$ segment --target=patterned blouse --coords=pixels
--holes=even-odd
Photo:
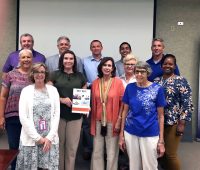
[[[21,91],[23,88],[31,83],[28,76],[30,75],[26,74],[22,74],[22,73],[17,70],[19,69],[15,69],[7,73],[5,78],[2,83],[3,86],[7,88],[9,88],[9,94],[7,100],[5,111],[5,118],[11,117],[14,116],[19,116],[18,110],[20,109],[18,107],[19,103],[19,99],[21,92]]]
[[[164,88],[166,99],[167,104],[164,110],[165,114],[165,116],[164,123],[167,125],[173,125],[177,123],[179,119],[180,120],[191,121],[192,113],[193,109],[192,98],[192,93],[191,88],[187,81],[184,77],[175,75],[175,76],[167,78],[169,79],[164,80],[163,77],[157,78],[156,78],[155,82],[156,82],[163,86]]]

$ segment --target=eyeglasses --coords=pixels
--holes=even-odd
[[[135,70],[135,74],[139,74],[139,73],[143,75],[148,72],[145,70]]]
[[[35,71],[32,73],[37,74],[45,74],[47,72],[43,71],[39,72],[41,71]]]
[[[131,66],[132,67],[136,65],[134,64],[129,64],[127,63],[125,64],[127,67]]]

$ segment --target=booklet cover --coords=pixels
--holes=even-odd
[[[89,89],[80,89],[74,88],[73,90],[73,94],[72,109],[72,113],[76,113],[89,114],[90,108],[90,100],[91,90]]]

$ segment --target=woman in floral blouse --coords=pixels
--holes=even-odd
[[[163,76],[157,79],[158,83],[164,87],[166,99],[167,104],[164,110],[165,116],[164,122],[165,126],[164,131],[165,149],[166,149],[164,157],[163,157],[161,162],[162,162],[165,169],[170,170],[180,170],[180,163],[177,154],[178,147],[182,136],[184,132],[186,121],[191,121],[191,117],[193,109],[191,91],[190,85],[188,83],[186,79],[180,76],[175,75],[174,72],[176,65],[176,60],[175,56],[171,54],[166,54],[163,58],[161,62],[161,66],[163,70]]]

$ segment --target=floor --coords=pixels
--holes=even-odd
[[[181,162],[181,166],[182,166],[181,170],[200,170],[200,142],[196,142],[194,141],[192,142],[182,142],[180,145],[179,150],[179,154],[178,152]],[[79,147],[78,155],[77,153],[76,165],[75,170],[89,170],[90,165],[90,161],[86,161],[82,159],[81,152],[81,144]],[[0,132],[0,149],[7,149],[8,147],[6,136],[6,135],[4,132]]]

